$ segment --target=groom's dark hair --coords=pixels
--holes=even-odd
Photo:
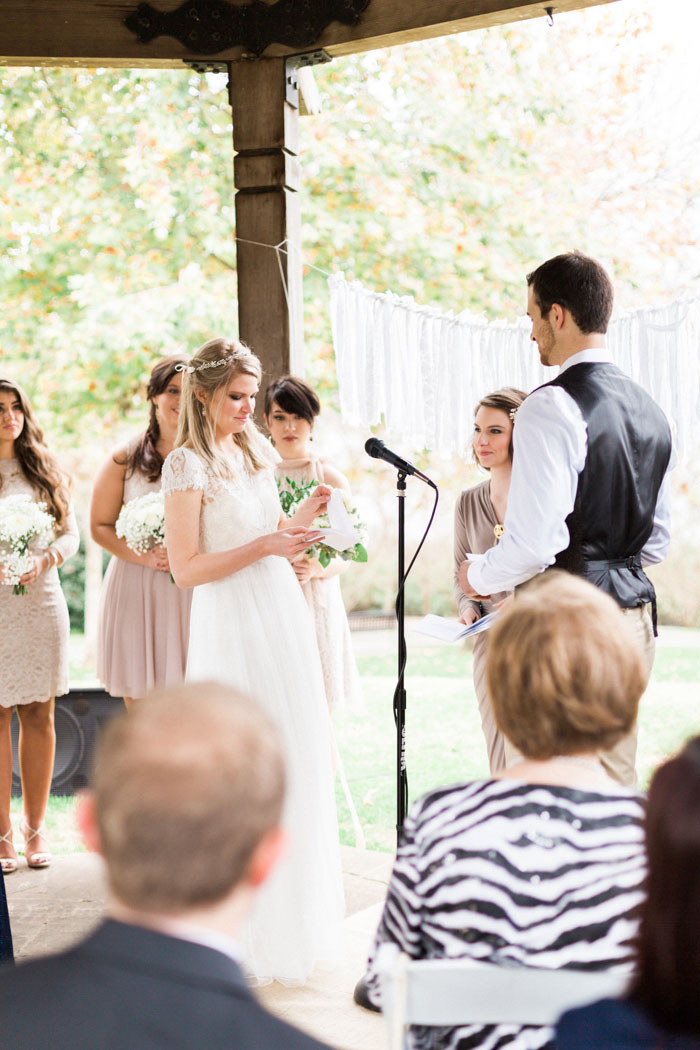
[[[129,714],[114,718],[100,742],[93,779],[97,826],[111,890],[119,901],[137,910],[173,914],[220,901],[244,878],[254,851],[265,835],[279,825],[284,793],[284,766],[277,730],[261,709],[228,687],[213,683],[198,683],[160,691],[141,700]]]
[[[535,300],[543,317],[547,317],[553,305],[557,303],[568,310],[580,331],[585,334],[606,333],[612,311],[614,294],[611,278],[599,262],[579,252],[572,252],[553,257],[527,275],[527,285],[532,288]]]

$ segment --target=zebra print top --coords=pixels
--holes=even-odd
[[[414,804],[407,818],[369,964],[369,994],[373,1001],[379,1002],[378,980],[372,964],[380,943],[390,940],[413,958],[470,957],[509,966],[629,970],[645,871],[642,795],[628,792],[609,794],[502,779],[462,784],[435,790]],[[552,1028],[505,1025],[474,1025],[451,1029],[413,1029],[412,1044],[417,1050],[538,1050],[554,1046]]]

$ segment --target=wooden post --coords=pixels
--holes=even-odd
[[[229,63],[235,161],[237,259],[239,335],[260,357],[265,374],[261,388],[260,406],[266,384],[283,373],[303,374],[303,319],[300,204],[297,192],[300,176],[298,157],[298,109],[286,100],[285,59],[276,59]],[[288,255],[244,242],[253,241],[275,246],[287,241]]]

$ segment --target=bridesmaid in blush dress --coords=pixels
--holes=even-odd
[[[305,555],[292,564],[312,613],[323,671],[326,696],[330,710],[346,706],[360,706],[360,682],[338,575],[347,568],[348,563],[335,557],[325,569],[316,558],[311,559]],[[320,402],[312,388],[303,380],[288,375],[268,385],[265,396],[265,422],[275,448],[282,460],[276,465],[276,477],[285,489],[287,479],[296,483],[314,481],[340,489],[350,497],[350,486],[345,476],[327,461],[314,453],[311,442],[314,419],[320,412]]]
[[[493,595],[487,601],[477,602],[466,597],[458,584],[457,573],[468,552],[480,554],[493,547],[503,533],[513,456],[512,436],[515,414],[527,395],[522,391],[508,387],[487,395],[477,404],[475,412],[473,448],[476,460],[491,476],[485,481],[461,493],[455,508],[454,529],[454,593],[462,622],[470,625],[492,610],[495,604],[508,596],[505,592]],[[506,763],[503,736],[497,728],[485,683],[485,669],[489,631],[475,636],[473,654],[473,678],[488,755],[490,774],[494,775],[502,770]]]
[[[123,698],[127,707],[156,687],[179,684],[184,678],[189,629],[191,591],[178,589],[171,580],[167,551],[162,547],[154,548],[143,555],[136,554],[116,535],[115,524],[123,505],[131,500],[160,489],[162,463],[173,447],[177,431],[182,380],[177,368],[185,360],[178,355],[160,360],[152,369],[147,394],[150,405],[150,419],[146,433],[115,449],[101,469],[94,485],[91,508],[91,531],[93,539],[112,555],[103,584],[98,637],[97,676],[111,695]]]

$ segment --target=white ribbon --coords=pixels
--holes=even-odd
[[[506,385],[530,391],[556,374],[556,370],[542,367],[530,338],[530,320],[524,316],[512,324],[501,321],[488,323],[484,316],[464,312],[457,316],[417,304],[411,297],[369,291],[359,281],[347,282],[341,273],[329,278],[332,326],[342,417],[349,423],[370,428],[384,421],[388,435],[415,449],[429,449],[444,454],[463,454],[471,443],[474,406],[482,396]],[[614,361],[652,395],[670,419],[680,459],[688,456],[700,437],[700,296],[685,296],[666,306],[629,311],[611,322],[607,345]]]

